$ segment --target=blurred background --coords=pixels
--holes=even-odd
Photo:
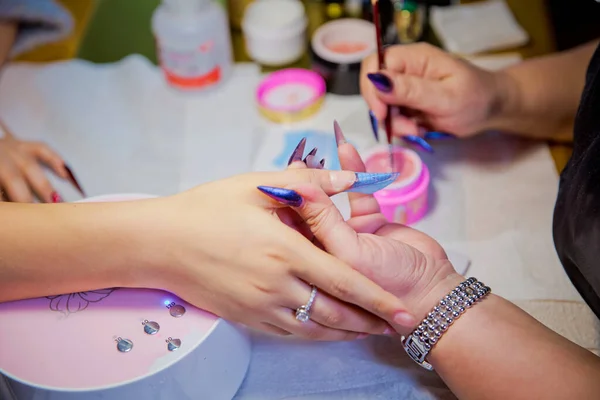
[[[131,54],[140,54],[157,64],[157,55],[152,27],[152,17],[161,0],[56,0],[72,13],[76,27],[66,39],[40,47],[20,55],[17,60],[24,61],[45,62],[77,58],[97,63],[115,62]],[[536,0],[505,0],[518,24],[527,32],[528,39],[526,43],[515,48],[498,51],[483,51],[480,55],[516,52],[523,58],[545,54],[570,48],[600,36],[600,5],[594,1]],[[476,3],[476,0],[462,0],[399,1],[381,0],[381,7],[386,43],[425,41],[440,46],[440,39],[430,19],[432,7]],[[316,30],[328,22],[343,18],[372,19],[370,2],[359,0],[302,0],[308,23],[305,39],[307,44]],[[235,62],[252,61],[245,44],[242,22],[246,8],[254,0],[213,0],[223,7],[227,14],[233,53]],[[260,65],[263,72],[292,67],[310,68],[315,56],[308,45],[308,50],[299,55],[298,59],[283,65]],[[552,144],[552,154],[560,171],[569,156],[569,144]]]

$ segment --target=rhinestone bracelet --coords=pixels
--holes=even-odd
[[[418,364],[424,368],[431,371],[433,370],[433,366],[424,360],[427,356],[433,347],[440,339],[444,333],[452,324],[457,319],[470,307],[490,293],[491,289],[480,282],[475,278],[472,277],[461,283],[440,301],[414,331],[407,337],[401,337],[403,347],[409,356]]]

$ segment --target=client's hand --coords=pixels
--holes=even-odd
[[[61,178],[67,179],[68,175],[61,157],[53,150],[43,143],[18,140],[5,130],[5,137],[0,139],[0,194],[0,201],[7,200],[18,202],[32,202],[35,196],[43,202],[55,202],[59,199],[44,173],[42,164],[46,165]]]
[[[346,222],[328,196],[322,189],[309,183],[302,183],[284,186],[301,196],[303,201],[300,206],[294,208],[310,229],[318,244],[331,254],[352,266],[367,277],[398,297],[403,303],[410,314],[399,312],[389,323],[410,327],[398,329],[403,333],[407,332],[416,325],[415,316],[420,319],[449,291],[455,287],[462,279],[455,271],[441,246],[433,239],[423,233],[402,225],[388,222],[380,212],[378,204],[371,194],[349,193],[351,218]],[[343,169],[361,172],[366,169],[354,146],[346,142],[336,123],[336,136],[340,161]],[[292,163],[293,168],[307,168],[303,163]]]
[[[380,334],[393,331],[385,320],[390,320],[404,307],[398,299],[341,261],[315,246],[301,234],[280,222],[278,212],[290,205],[298,205],[299,198],[279,198],[284,204],[264,194],[277,197],[268,187],[307,184],[319,189],[324,197],[353,188],[369,189],[364,179],[349,171],[305,170],[247,174],[207,184],[174,196],[150,201],[160,207],[152,207],[152,238],[158,232],[158,239],[154,241],[158,256],[153,255],[155,265],[159,266],[152,274],[147,273],[145,285],[164,288],[175,293],[195,305],[223,317],[265,331],[281,334],[291,333],[308,338],[322,340],[337,340],[354,339],[361,333]],[[295,310],[308,302],[311,292],[311,283],[319,289],[309,320],[303,323],[295,318]],[[382,174],[370,177],[370,184],[379,187],[391,182],[395,176]]]

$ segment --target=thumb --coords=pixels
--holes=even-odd
[[[352,261],[356,261],[359,249],[359,239],[358,235],[350,225],[346,222],[338,209],[327,194],[323,190],[317,186],[308,184],[294,186],[294,192],[298,194],[303,200],[295,209],[315,237],[327,252],[352,265]]]
[[[385,71],[372,73],[367,76],[376,89],[375,93],[378,99],[387,104],[402,106],[427,113],[436,111],[444,104],[448,97],[445,91],[442,81],[435,79],[429,79],[397,72]]]

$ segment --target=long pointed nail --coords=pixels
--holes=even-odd
[[[307,155],[304,159],[303,161],[306,163],[308,157],[311,156],[315,156],[318,150],[316,147],[312,149]]]
[[[304,152],[306,141],[306,137],[303,137],[296,147],[292,153],[288,161],[288,165],[289,165],[294,162],[302,160],[302,156]]]
[[[318,164],[316,160],[316,157],[312,155],[308,155],[305,159],[305,163],[309,169],[310,168],[313,169],[318,167]]]
[[[84,198],[86,196],[81,186],[78,182],[73,173],[71,168],[66,164],[64,164],[65,170],[66,170],[68,175],[71,182]]]
[[[337,121],[334,120],[334,132],[335,136],[336,144],[338,147],[343,144],[347,142],[343,133]]]
[[[424,134],[424,138],[429,140],[444,139],[455,139],[458,138],[454,135],[449,133],[441,132],[427,132]]]
[[[352,192],[368,194],[372,194],[386,187],[395,181],[399,175],[398,173],[366,173],[359,172],[355,173],[356,179],[354,183],[346,192]]]
[[[56,192],[54,190],[51,194],[51,199],[52,203],[62,203],[63,201],[62,197]]]
[[[373,133],[374,136],[377,142],[379,141],[378,129],[378,123],[377,119],[372,111],[370,109],[369,113],[370,121]]]
[[[405,135],[407,136],[402,136],[402,139],[412,144],[417,146],[423,150],[430,153],[433,153],[434,151],[430,144],[424,139],[419,136],[411,135]]]
[[[320,165],[319,169],[323,169],[325,165],[325,159],[321,159],[319,163],[319,167]]]
[[[303,201],[302,197],[296,192],[292,190],[288,189],[266,186],[258,186],[257,189],[271,198],[285,205],[293,207],[298,207],[302,205]]]
[[[368,73],[367,77],[379,91],[386,93],[392,92],[393,88],[393,84],[389,77],[381,73]]]

